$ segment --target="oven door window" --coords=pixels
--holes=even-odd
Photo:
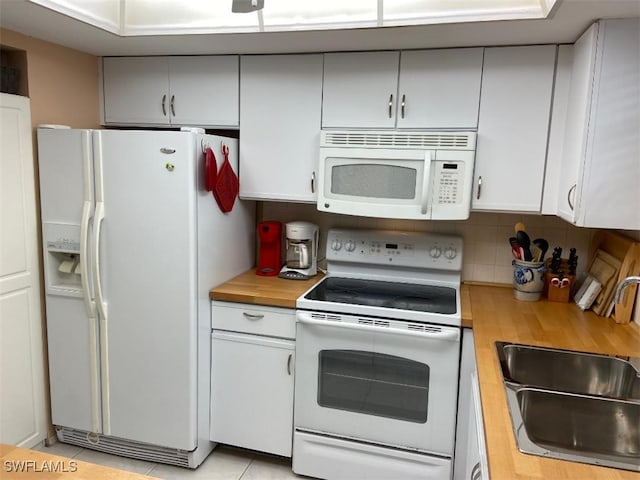
[[[318,392],[319,406],[419,423],[426,423],[428,414],[429,398],[429,382],[430,370],[428,365],[392,355],[356,350],[320,350],[319,355]]]

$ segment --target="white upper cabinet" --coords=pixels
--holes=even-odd
[[[241,60],[241,95],[240,118],[241,125],[240,148],[240,197],[244,199],[275,200],[312,203],[316,201],[315,178],[319,152],[320,124],[321,120],[323,56],[319,54],[302,55],[277,55],[243,56]]]
[[[397,116],[397,128],[415,128],[436,129],[440,128],[473,129],[477,127],[483,57],[483,48],[456,49],[413,51],[405,51],[401,52],[398,97],[399,104]]]
[[[169,65],[166,57],[108,57],[103,59],[103,77],[104,119],[106,124],[169,124],[169,119],[167,112],[167,97],[169,93]]]
[[[329,53],[324,55],[324,72],[322,114],[322,128],[394,128],[396,120],[396,112],[399,57],[399,52],[356,52],[352,53]]]
[[[471,209],[480,210],[540,212],[541,204],[554,77],[556,46],[552,45],[537,46],[499,47],[485,49],[475,166],[475,182]]]
[[[557,200],[557,212],[560,217],[579,226],[598,228],[640,229],[640,128],[640,58],[638,51],[640,36],[640,18],[602,20],[591,26],[574,45],[572,71],[566,123],[562,165]]]
[[[386,52],[329,53],[324,55],[324,83],[322,111],[322,128],[361,128],[378,129],[405,128],[412,129],[467,128],[476,129],[477,123],[483,48],[456,49]]]
[[[238,128],[239,122],[239,58],[231,56],[138,57],[104,57],[102,66],[103,77],[104,123],[116,125],[164,125]]]
[[[239,56],[230,56],[183,56],[169,57],[170,118],[172,124],[182,125],[239,127]]]

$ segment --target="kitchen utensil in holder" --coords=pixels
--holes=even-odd
[[[512,261],[513,269],[513,283],[514,297],[519,300],[530,301],[536,301],[540,299],[544,290],[545,280],[545,266],[544,262],[531,262],[515,259]]]

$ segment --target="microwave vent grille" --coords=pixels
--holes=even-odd
[[[386,148],[445,149],[473,149],[475,145],[475,133],[463,132],[426,132],[422,133],[412,132],[370,132],[348,131],[324,131],[323,136],[323,146]]]

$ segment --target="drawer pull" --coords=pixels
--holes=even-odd
[[[247,319],[254,320],[259,320],[265,317],[264,316],[263,314],[254,314],[246,312],[243,312],[243,314]]]

